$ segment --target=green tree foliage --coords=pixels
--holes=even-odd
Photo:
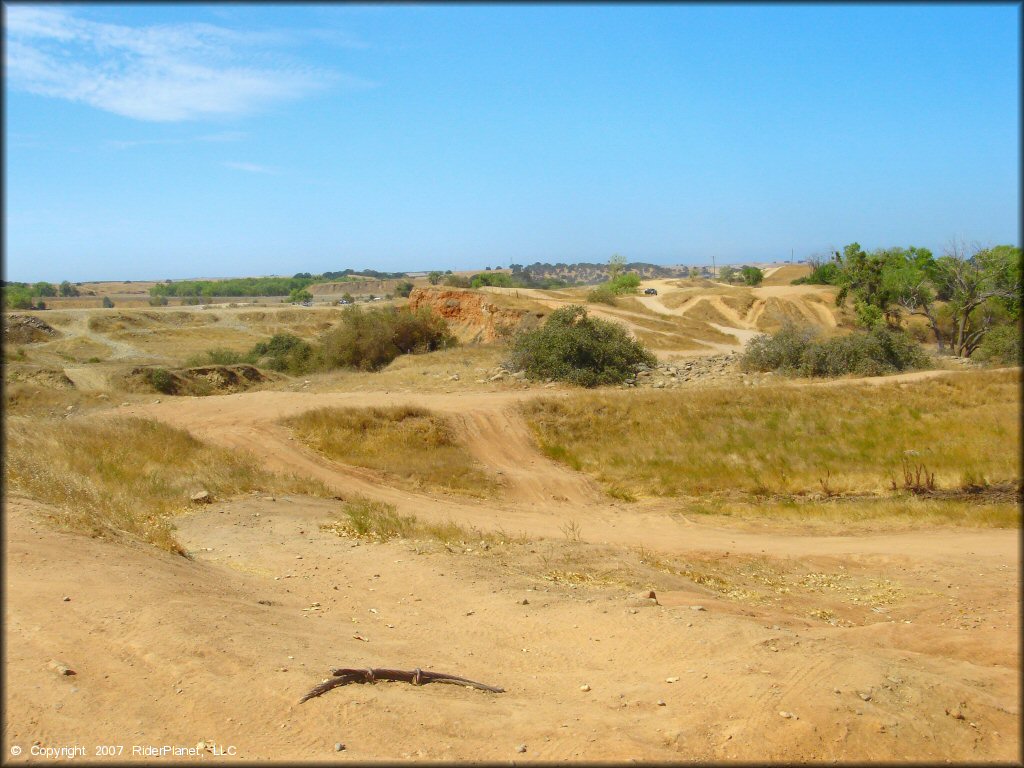
[[[607,282],[590,291],[587,295],[587,301],[591,303],[603,303],[615,306],[615,297],[635,292],[641,283],[640,276],[633,272],[624,272],[620,269],[613,270],[610,265],[609,272],[615,274]]]
[[[613,282],[624,270],[627,262],[625,257],[616,253],[608,260],[608,281]]]
[[[764,280],[764,273],[760,268],[748,266],[743,266],[740,270],[740,274],[745,284],[749,286],[757,286]]]
[[[508,287],[513,287],[514,283],[512,277],[506,273],[484,273],[473,275],[470,281],[470,288],[479,288],[485,286]]]
[[[114,304],[108,296],[104,296],[102,300],[102,308],[113,308]]]
[[[415,285],[410,281],[406,280],[397,284],[395,290],[395,295],[399,297],[407,298],[411,293]]]
[[[53,297],[57,296],[58,291],[56,286],[48,282],[38,282],[34,284],[33,289],[34,295],[41,297]]]
[[[795,285],[802,284],[833,285],[837,285],[840,279],[841,270],[838,262],[839,258],[839,254],[835,253],[835,259],[828,261],[823,261],[819,259],[812,259],[811,263],[812,269],[809,275],[792,280],[791,284]]]
[[[839,292],[836,301],[840,305],[851,299],[860,324],[869,328],[885,323],[898,328],[901,311],[926,317],[941,353],[947,347],[956,355],[969,356],[977,349],[989,330],[1015,321],[1019,316],[1022,297],[1020,248],[1008,245],[969,249],[958,243],[952,244],[938,260],[926,248],[882,248],[868,255],[854,242],[845,248],[840,264]]]
[[[724,266],[719,269],[718,278],[720,282],[732,283],[738,274],[738,270],[736,268],[729,266]]]
[[[641,364],[652,366],[657,363],[655,357],[638,342],[629,336],[624,327],[616,323],[589,317],[585,308],[577,304],[556,309],[539,328],[519,334],[514,338],[509,364],[515,369],[524,370],[530,379],[554,379],[567,381],[585,387],[618,383],[635,374]]]
[[[164,306],[168,305],[168,300],[167,296],[163,295],[156,295],[150,297],[149,302],[148,302],[150,306]]]
[[[6,283],[3,289],[3,300],[4,308],[9,309],[19,309],[24,310],[33,309],[34,305],[32,289],[27,285],[23,283]]]
[[[74,297],[79,296],[79,290],[72,284],[68,281],[62,281],[59,286],[59,295],[63,297]]]
[[[428,281],[431,285],[438,285],[441,281],[444,276],[442,272],[434,270],[428,273],[427,277]]]
[[[172,283],[160,283],[151,287],[150,292],[151,296],[174,296],[185,297],[190,296],[221,297],[242,296],[288,296],[293,290],[305,288],[316,281],[313,277],[295,277],[291,278],[275,277],[243,278],[207,281],[183,281]]]
[[[1024,360],[1021,343],[1021,329],[1019,321],[1014,323],[998,326],[987,333],[972,357],[984,362],[996,365],[1021,365]]]
[[[313,297],[311,293],[303,288],[295,288],[289,293],[288,300],[293,303],[300,303],[308,301],[312,301]]]

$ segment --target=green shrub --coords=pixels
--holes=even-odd
[[[462,288],[469,288],[471,284],[469,279],[463,276],[452,274],[448,274],[444,279],[444,285],[449,287]]]
[[[804,284],[837,285],[841,274],[838,264],[832,261],[814,265],[811,273],[805,277],[797,278],[790,282],[795,285]]]
[[[618,383],[633,375],[641,364],[656,365],[656,358],[637,341],[631,338],[620,324],[588,317],[585,307],[570,305],[553,311],[543,326],[520,334],[515,337],[509,363],[515,369],[524,370],[530,379],[557,379],[586,387]]]
[[[639,287],[641,280],[639,275],[635,273],[630,272],[617,275],[606,284],[617,295],[622,295],[634,292]]]
[[[927,360],[919,345],[906,333],[880,326],[866,333],[856,333],[827,340],[810,346],[801,362],[801,374],[811,376],[839,376],[851,373],[864,376],[881,375],[924,366]]]
[[[407,308],[386,307],[364,310],[354,306],[344,310],[339,325],[321,337],[319,357],[323,368],[344,367],[367,371],[379,370],[400,355],[432,351],[454,345],[455,341],[442,317],[432,314],[426,307],[414,312]]]
[[[478,273],[470,278],[470,287],[475,288],[479,288],[484,286],[507,287],[513,287],[513,282],[511,276],[505,273]]]
[[[217,365],[234,365],[243,362],[243,356],[237,352],[228,349],[220,348],[216,348],[206,352],[211,363]]]
[[[604,303],[612,306],[616,306],[615,293],[613,289],[607,285],[602,285],[588,292],[586,299],[587,303]]]
[[[1015,324],[1010,324],[992,328],[985,336],[972,358],[995,365],[1020,365],[1022,361],[1021,338],[1021,331],[1019,326]]]
[[[153,368],[146,371],[146,377],[150,385],[159,392],[166,394],[174,394],[177,388],[175,379],[171,373],[163,368]]]
[[[395,294],[396,296],[405,298],[409,296],[414,288],[414,284],[410,281],[404,281],[397,284],[395,290]]]
[[[744,283],[750,286],[754,286],[758,285],[763,281],[764,275],[763,271],[760,268],[748,266],[744,266],[739,270]]]
[[[749,371],[778,371],[794,375],[826,377],[853,374],[865,376],[880,375],[926,366],[927,358],[917,343],[906,333],[880,325],[867,332],[860,332],[819,341],[815,329],[786,322],[775,334],[763,334],[752,339],[748,344],[741,359],[741,369]]]
[[[258,342],[246,357],[247,360],[261,363],[272,370],[289,373],[295,375],[306,373],[315,368],[315,350],[310,344],[291,334],[276,334],[267,342]]]
[[[113,308],[114,304],[110,298],[105,295],[102,300],[102,308]]]
[[[149,306],[164,306],[168,305],[168,298],[164,295],[159,295],[157,296],[152,296],[149,300]]]
[[[795,372],[800,368],[802,358],[817,336],[815,329],[790,322],[785,322],[780,329],[773,334],[763,334],[756,336],[749,341],[740,360],[741,369],[748,371],[772,371]]]

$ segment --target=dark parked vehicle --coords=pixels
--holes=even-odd
[[[657,290],[653,288],[648,288],[644,290],[644,294],[647,295],[657,295]]]

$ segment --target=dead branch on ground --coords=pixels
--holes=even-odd
[[[368,683],[372,684],[378,680],[408,682],[414,685],[423,685],[433,682],[455,684],[495,693],[505,692],[503,688],[492,686],[449,674],[427,671],[417,668],[411,671],[379,668],[336,668],[331,670],[332,677],[313,688],[300,699],[300,704],[310,699],[321,695],[334,688],[353,683],[363,684]]]

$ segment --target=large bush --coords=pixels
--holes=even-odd
[[[402,354],[427,352],[453,345],[455,341],[442,317],[432,314],[426,307],[414,312],[406,307],[387,307],[364,310],[354,306],[345,310],[339,325],[322,336],[319,355],[321,366],[325,368],[345,367],[371,371],[380,369]]]
[[[1020,365],[1022,361],[1021,336],[1020,327],[1016,324],[1009,324],[995,327],[989,331],[972,357],[978,360],[996,365]]]
[[[879,375],[925,366],[928,360],[920,347],[909,335],[901,331],[879,326],[869,331],[821,340],[814,329],[788,322],[774,334],[763,334],[752,339],[748,344],[741,359],[741,368],[750,371],[778,371],[789,374],[806,376]]]
[[[530,379],[554,379],[567,381],[585,387],[621,382],[633,375],[640,364],[655,365],[656,359],[619,324],[588,317],[586,309],[578,305],[571,305],[553,311],[543,326],[520,334],[514,339],[509,364],[517,370],[524,370]]]
[[[836,285],[839,281],[841,274],[840,266],[834,262],[819,263],[812,264],[812,270],[809,275],[791,280],[791,284],[797,285],[802,284]]]
[[[241,361],[262,365],[276,371],[297,375],[308,372],[315,367],[315,351],[312,346],[295,335],[285,333],[275,335],[267,342],[258,342]],[[218,363],[216,358],[227,360],[230,356],[217,350],[211,350],[208,354],[213,364],[232,364],[227,362]]]

